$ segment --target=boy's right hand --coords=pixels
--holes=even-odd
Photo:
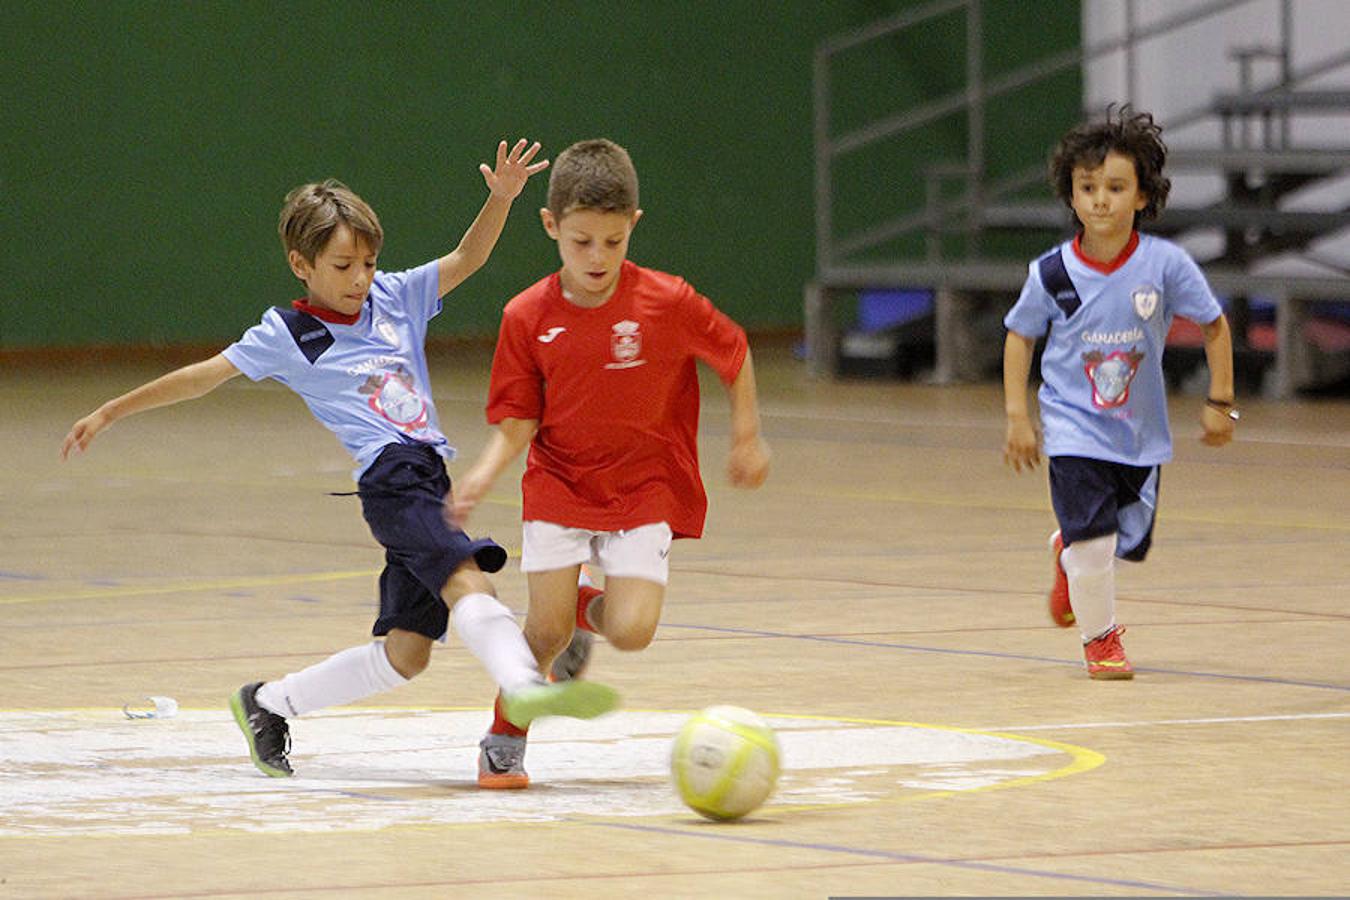
[[[61,459],[66,460],[72,450],[78,453],[83,452],[93,440],[96,435],[110,423],[108,417],[100,409],[75,422],[65,438],[61,448]]]
[[[1008,416],[1003,458],[1005,463],[1020,473],[1024,467],[1028,469],[1035,468],[1040,462],[1039,438],[1028,416]]]

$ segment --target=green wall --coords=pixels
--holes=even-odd
[[[452,248],[486,195],[477,164],[491,159],[498,138],[531,137],[553,154],[574,140],[604,135],[628,146],[638,166],[646,215],[633,241],[632,259],[682,274],[749,328],[794,328],[801,320],[801,287],[814,270],[811,128],[811,52],[820,39],[915,4],[901,0],[764,3],[739,1],[495,4],[447,2],[9,2],[0,34],[3,144],[0,159],[0,234],[4,247],[0,348],[228,342],[257,320],[263,309],[300,295],[275,237],[275,220],[284,193],[298,183],[334,176],[347,182],[377,208],[387,232],[382,269],[415,265]],[[491,262],[449,298],[432,333],[491,335],[504,300],[557,266],[556,253],[537,222],[545,188],[542,178],[526,187]],[[927,40],[882,50],[877,77],[843,84],[854,108],[950,85],[951,47]],[[988,0],[985,21],[998,40],[991,61],[1030,42],[1038,53],[1076,43],[1079,5],[1058,0]],[[958,121],[900,153],[961,147]],[[918,191],[885,169],[872,182],[873,193]],[[1076,79],[1060,97],[1066,122],[1077,104]]]

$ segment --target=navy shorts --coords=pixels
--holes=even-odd
[[[1112,534],[1117,534],[1116,556],[1133,561],[1143,561],[1151,544],[1158,493],[1160,467],[1140,467],[1082,457],[1058,456],[1049,459],[1049,477],[1052,503],[1059,525],[1064,545]]]
[[[386,549],[386,565],[380,577],[380,611],[372,633],[380,637],[396,627],[438,640],[447,633],[449,610],[440,594],[448,579],[465,561],[472,558],[483,572],[497,572],[507,560],[507,551],[490,539],[473,539],[446,521],[444,504],[451,485],[442,459],[430,446],[393,444],[386,447],[361,477],[357,485],[364,516],[374,537]]]

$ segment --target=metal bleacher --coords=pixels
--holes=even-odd
[[[975,380],[988,375],[1002,342],[989,339],[1025,280],[1028,260],[982,250],[994,236],[1019,233],[1045,235],[1044,247],[1071,233],[1071,213],[1049,198],[1027,201],[1028,189],[1044,183],[1044,166],[995,181],[984,172],[986,105],[1057,73],[1249,4],[1256,0],[1215,0],[1194,5],[1146,28],[1130,28],[1124,37],[1043,59],[991,80],[981,76],[981,0],[938,0],[822,43],[816,54],[816,277],[804,289],[807,367],[814,377],[831,377],[839,372],[841,330],[836,301],[863,290],[924,290],[933,292],[933,382]],[[1306,254],[1317,239],[1350,228],[1350,208],[1313,209],[1284,202],[1295,193],[1350,173],[1350,90],[1307,87],[1320,76],[1350,65],[1349,52],[1295,70],[1290,60],[1291,0],[1281,0],[1281,30],[1273,46],[1231,48],[1229,55],[1242,66],[1239,91],[1200,98],[1193,110],[1162,123],[1170,129],[1203,121],[1221,125],[1222,138],[1214,146],[1177,148],[1168,157],[1169,173],[1206,173],[1222,179],[1222,198],[1202,206],[1169,205],[1147,230],[1175,238],[1198,229],[1222,234],[1222,248],[1200,261],[1215,292],[1228,300],[1239,364],[1257,360],[1265,371],[1264,389],[1270,396],[1287,397],[1304,387],[1350,374],[1350,324],[1321,327],[1320,312],[1345,309],[1350,297],[1350,273],[1336,263],[1303,266],[1293,273],[1269,263],[1282,256]],[[940,18],[963,16],[968,50],[965,90],[840,135],[831,134],[831,64],[838,55]],[[966,116],[965,159],[936,161],[925,168],[924,206],[846,235],[835,234],[839,185],[834,170],[840,158],[865,146],[898,139],[952,114]],[[1343,139],[1331,146],[1293,146],[1290,121],[1303,114],[1348,116]],[[921,256],[878,258],[877,248],[915,234],[923,236]],[[1277,61],[1280,71],[1273,85],[1252,86],[1251,64],[1262,57]],[[1252,305],[1273,310],[1273,325],[1255,324]],[[952,234],[964,239],[959,256],[943,249]]]

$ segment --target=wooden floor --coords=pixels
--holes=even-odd
[[[655,643],[639,655],[599,647],[592,675],[624,692],[625,710],[588,724],[549,720],[533,732],[530,791],[504,795],[475,789],[476,740],[487,723],[491,684],[453,637],[415,683],[362,704],[293,723],[295,780],[265,780],[250,765],[224,700],[242,682],[275,677],[367,640],[381,556],[350,496],[349,463],[338,445],[284,389],[237,379],[205,399],[118,424],[83,457],[62,465],[56,453],[69,423],[105,398],[162,371],[160,364],[6,366],[0,373],[0,510],[0,898],[798,897],[952,895],[1347,895],[1350,881],[1350,403],[1245,404],[1240,442],[1219,452],[1200,446],[1194,399],[1175,399],[1176,461],[1165,468],[1155,548],[1146,564],[1121,568],[1119,612],[1137,680],[1098,684],[1083,673],[1077,634],[1052,627],[1044,610],[1051,517],[1043,472],[1018,478],[1000,466],[1001,399],[994,385],[946,388],[892,382],[810,383],[784,349],[758,350],[765,429],[775,452],[771,481],[756,493],[725,486],[726,401],[715,384],[705,395],[702,449],[712,508],[704,540],[676,544],[667,610]],[[664,774],[671,737],[688,712],[716,703],[743,705],[771,718],[782,743],[786,769],[777,796],[747,821],[719,826],[683,809]],[[482,447],[487,355],[474,349],[432,360],[442,422],[468,459]],[[509,477],[480,512],[475,529],[518,547],[518,491]],[[175,718],[128,720],[122,706],[150,696],[175,698]],[[512,562],[496,582],[506,603],[524,612],[524,582]]]

